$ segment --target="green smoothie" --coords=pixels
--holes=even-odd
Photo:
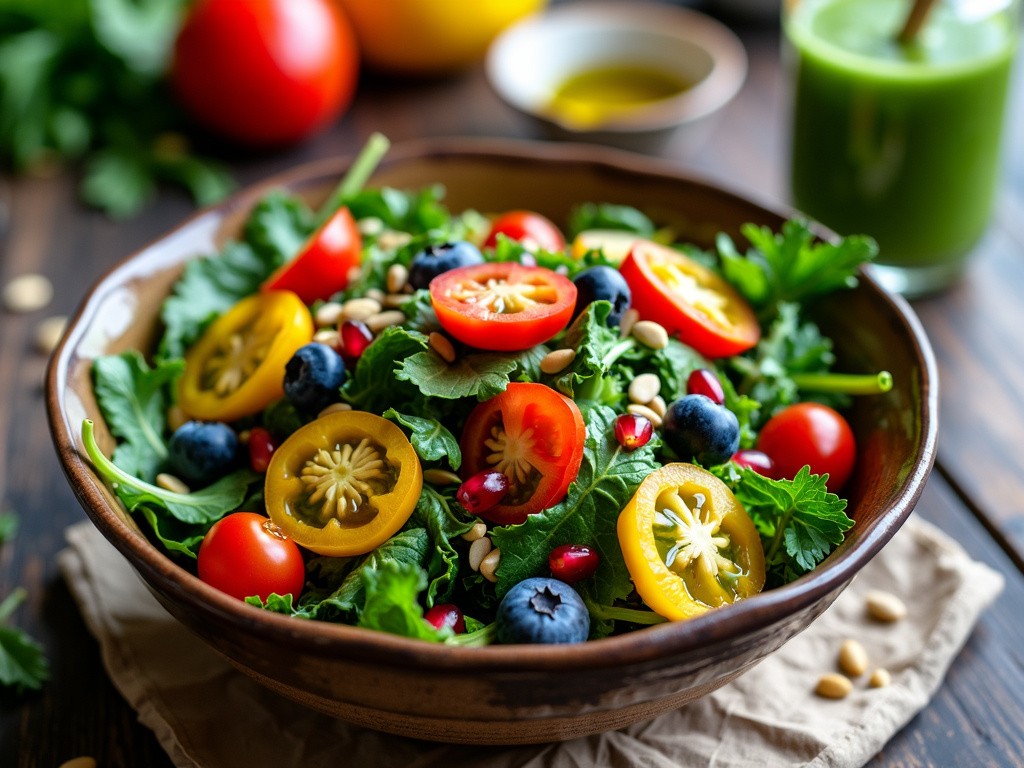
[[[954,270],[983,233],[991,214],[998,180],[1000,141],[1012,60],[1016,48],[1015,17],[1007,11],[972,19],[956,13],[944,3],[937,3],[916,41],[905,48],[895,39],[910,6],[909,0],[799,0],[791,4],[785,24],[795,81],[792,138],[792,195],[796,207],[842,234],[867,233],[879,240],[881,263],[906,267],[944,266]],[[992,7],[991,2],[959,2],[960,8]]]

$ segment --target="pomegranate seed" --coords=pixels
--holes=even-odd
[[[508,477],[498,470],[485,470],[469,478],[460,485],[456,495],[457,500],[472,514],[479,514],[490,510],[502,501],[509,491],[511,486]]]
[[[600,564],[600,557],[596,551],[586,545],[567,544],[555,548],[549,555],[549,567],[553,577],[563,582],[571,584],[589,578],[595,574]]]
[[[732,459],[733,462],[740,466],[749,468],[766,477],[777,479],[772,459],[765,453],[761,451],[752,449],[744,449],[736,452]]]
[[[348,320],[343,322],[339,330],[341,345],[341,351],[344,357],[351,359],[358,359],[374,339],[373,334],[363,322]]]
[[[706,396],[719,405],[724,404],[724,392],[721,384],[716,375],[711,371],[707,369],[696,369],[690,373],[687,382],[687,390],[688,394],[701,394]]]
[[[614,431],[616,439],[625,449],[630,451],[635,450],[647,444],[651,439],[653,432],[653,423],[643,415],[628,413],[618,416],[615,422]]]
[[[276,443],[268,430],[262,427],[255,427],[250,430],[248,445],[250,464],[253,470],[260,473],[266,472],[272,456],[277,447]]]
[[[426,613],[424,617],[428,623],[438,629],[449,627],[457,634],[465,633],[466,627],[463,614],[459,608],[453,604],[438,604],[429,609]]]

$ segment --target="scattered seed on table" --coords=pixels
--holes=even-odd
[[[479,571],[480,565],[483,560],[492,549],[492,541],[487,537],[483,537],[475,540],[471,543],[468,555],[468,562],[472,570]]]
[[[189,486],[176,476],[168,473],[159,473],[156,477],[156,484],[157,486],[173,493],[182,494],[189,494],[190,490]]]
[[[887,687],[891,682],[891,675],[887,669],[883,668],[878,668],[872,672],[868,682],[869,686],[873,688],[878,688]]]
[[[866,609],[871,617],[881,622],[895,622],[905,617],[907,613],[906,605],[894,594],[880,590],[871,590],[865,596]]]
[[[639,319],[639,313],[635,308],[630,308],[624,312],[620,320],[620,335],[623,339],[629,336],[634,325]]]
[[[423,471],[423,480],[434,485],[449,485],[461,483],[461,478],[456,474],[450,471],[436,468],[430,468]]]
[[[481,539],[486,536],[487,528],[486,524],[482,522],[476,522],[470,530],[463,534],[461,538],[471,543]]]
[[[662,424],[663,420],[661,416],[648,406],[642,405],[636,403],[632,403],[627,406],[627,412],[638,416],[642,416],[650,421],[652,425],[655,429],[659,428]]]
[[[648,405],[655,397],[659,395],[661,384],[660,380],[656,374],[650,373],[643,373],[634,378],[630,383],[628,387],[628,397],[631,402],[642,405]]]
[[[846,639],[840,646],[838,657],[838,665],[841,671],[851,677],[858,677],[866,672],[868,667],[868,655],[862,644],[853,639]]]
[[[376,334],[388,327],[399,325],[405,322],[406,317],[403,312],[396,310],[386,310],[370,316],[363,321],[371,332]]]
[[[3,305],[7,311],[18,313],[26,313],[36,311],[48,305],[53,298],[53,286],[49,279],[39,274],[29,273],[13,278],[4,286],[2,294]]]
[[[347,403],[337,402],[329,405],[319,412],[317,418],[321,418],[333,413],[349,411],[353,410],[351,405]]]
[[[45,355],[51,354],[57,346],[63,334],[67,324],[68,318],[64,316],[52,316],[44,320],[37,326],[35,334],[35,344],[38,351]]]
[[[479,571],[484,578],[493,583],[497,582],[496,571],[500,562],[501,552],[499,548],[494,548],[482,560],[479,567]]]
[[[381,312],[382,307],[380,303],[374,299],[365,297],[351,299],[343,304],[341,319],[346,320],[354,320],[365,321],[365,319]]]
[[[430,333],[428,337],[428,344],[445,362],[451,364],[456,359],[456,353],[452,343],[447,337],[440,333],[435,331]]]
[[[651,321],[640,320],[633,324],[630,334],[642,344],[652,349],[658,350],[667,347],[669,339],[668,334],[664,327],[655,322]]]
[[[544,374],[553,375],[559,373],[571,365],[577,356],[577,352],[574,349],[568,348],[551,351],[540,361],[540,369]]]
[[[387,272],[386,279],[386,284],[388,292],[392,294],[397,294],[401,292],[406,284],[408,279],[408,270],[403,264],[395,263],[390,266]]]
[[[853,686],[851,681],[846,677],[837,673],[827,673],[820,678],[814,692],[823,697],[833,699],[841,699],[846,697],[852,690]]]

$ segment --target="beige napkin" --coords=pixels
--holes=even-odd
[[[731,684],[679,710],[623,730],[558,744],[509,748],[449,746],[410,740],[358,728],[306,709],[267,690],[244,676],[169,616],[152,597],[127,563],[88,522],[67,529],[68,548],[61,553],[60,566],[89,626],[101,643],[104,664],[116,685],[178,766],[213,768],[314,768],[343,765],[388,768],[485,766],[527,768],[602,766],[640,766],[647,768],[706,765],[718,768],[745,766],[860,766],[878,752],[888,739],[926,705],[980,614],[1002,590],[1002,576],[972,559],[952,540],[929,523],[912,518],[825,614],[781,650]],[[845,638],[856,638],[866,647],[872,667],[883,666],[893,674],[890,687],[869,689],[865,679],[856,679],[852,694],[839,701],[823,699],[812,693],[820,674],[835,671],[838,647]],[[864,594],[875,587],[903,596],[910,613],[896,624],[875,623],[865,615]]]

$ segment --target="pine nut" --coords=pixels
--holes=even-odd
[[[667,332],[664,327],[655,322],[651,321],[640,320],[633,325],[630,334],[642,344],[652,349],[659,350],[667,347],[669,339]]]
[[[388,230],[381,233],[377,239],[377,244],[382,250],[389,251],[395,250],[407,244],[413,239],[410,233],[399,231]]]
[[[30,273],[14,278],[5,285],[2,294],[3,305],[7,311],[15,313],[28,313],[41,309],[49,304],[53,296],[53,286],[49,279],[39,274]]]
[[[54,351],[59,343],[62,337],[67,324],[67,317],[63,316],[52,316],[42,321],[37,327],[35,333],[35,344],[36,348],[41,354],[48,355]]]
[[[471,543],[468,555],[468,562],[472,570],[479,571],[481,563],[485,557],[489,554],[492,548],[491,540],[486,536],[475,540]]]
[[[656,395],[647,405],[656,413],[663,418],[667,410],[667,405],[664,399],[660,395]]]
[[[880,590],[872,590],[865,595],[866,607],[870,616],[876,620],[884,622],[895,622],[905,617],[907,613],[906,606],[896,595]]]
[[[334,413],[349,411],[353,410],[352,406],[347,403],[337,402],[329,405],[318,413],[317,418],[321,418]]]
[[[372,236],[380,233],[383,229],[383,221],[377,217],[367,217],[357,221],[357,228],[361,234]]]
[[[474,526],[460,537],[469,542],[474,542],[486,536],[487,530],[486,524],[482,522],[478,522],[473,525]]]
[[[851,677],[859,677],[867,671],[868,665],[868,655],[861,643],[852,639],[847,639],[841,644],[838,657],[838,665],[841,671]]]
[[[630,382],[628,389],[628,396],[631,402],[643,405],[648,405],[659,394],[661,383],[657,375],[650,373],[645,373],[639,375]]]
[[[355,265],[350,267],[346,275],[347,283],[353,283],[359,280],[362,274],[362,267],[359,265]]]
[[[629,413],[647,418],[655,429],[659,428],[662,424],[663,418],[652,409],[644,405],[632,403],[626,407]]]
[[[449,364],[453,363],[456,357],[456,352],[450,340],[442,334],[437,332],[431,332],[428,337],[428,344],[445,362]]]
[[[639,319],[639,313],[635,308],[630,308],[624,312],[620,321],[620,337],[625,338],[629,336],[634,325]]]
[[[423,471],[423,480],[434,485],[449,485],[461,483],[461,478],[456,474],[450,471],[436,468],[430,468]]]
[[[553,375],[559,373],[569,367],[573,362],[577,355],[576,350],[568,348],[551,351],[540,361],[540,369],[544,374]]]
[[[340,335],[337,330],[330,328],[322,328],[315,333],[312,340],[319,343],[332,347],[338,347],[340,342]]]
[[[407,318],[403,312],[396,310],[387,310],[366,318],[364,322],[369,330],[373,333],[376,334],[388,327],[403,324]]]
[[[484,578],[493,583],[497,583],[497,577],[496,572],[500,562],[501,553],[500,549],[495,548],[488,553],[481,562],[479,569]]]
[[[168,409],[166,417],[166,422],[168,429],[174,432],[189,420],[187,414],[177,405],[173,405]]]
[[[348,300],[343,306],[341,318],[344,320],[355,320],[364,321],[368,318],[381,312],[382,307],[380,303],[372,298],[363,297]]]
[[[386,294],[383,290],[374,287],[367,289],[365,293],[365,297],[372,299],[382,304]]]
[[[390,294],[387,294],[382,297],[381,302],[384,307],[394,309],[400,308],[410,300],[409,295],[404,293],[394,293]]]
[[[402,291],[408,280],[408,270],[403,264],[395,263],[390,266],[387,272],[386,279],[386,283],[387,291],[392,294],[397,294]]]
[[[339,323],[343,312],[343,305],[337,302],[327,302],[319,307],[315,314],[315,324],[320,328],[335,326]]]
[[[829,673],[822,676],[819,680],[814,692],[823,697],[833,699],[841,699],[846,697],[852,690],[853,686],[851,681],[844,676],[837,673]]]
[[[97,768],[97,762],[94,758],[87,756],[79,756],[63,762],[58,768]]]
[[[879,688],[886,687],[891,684],[891,674],[884,668],[878,668],[872,672],[868,682],[869,686],[873,688]]]
[[[184,483],[180,478],[168,473],[159,473],[156,477],[156,484],[157,486],[173,493],[182,494],[186,494],[190,493],[190,489],[188,485]]]

